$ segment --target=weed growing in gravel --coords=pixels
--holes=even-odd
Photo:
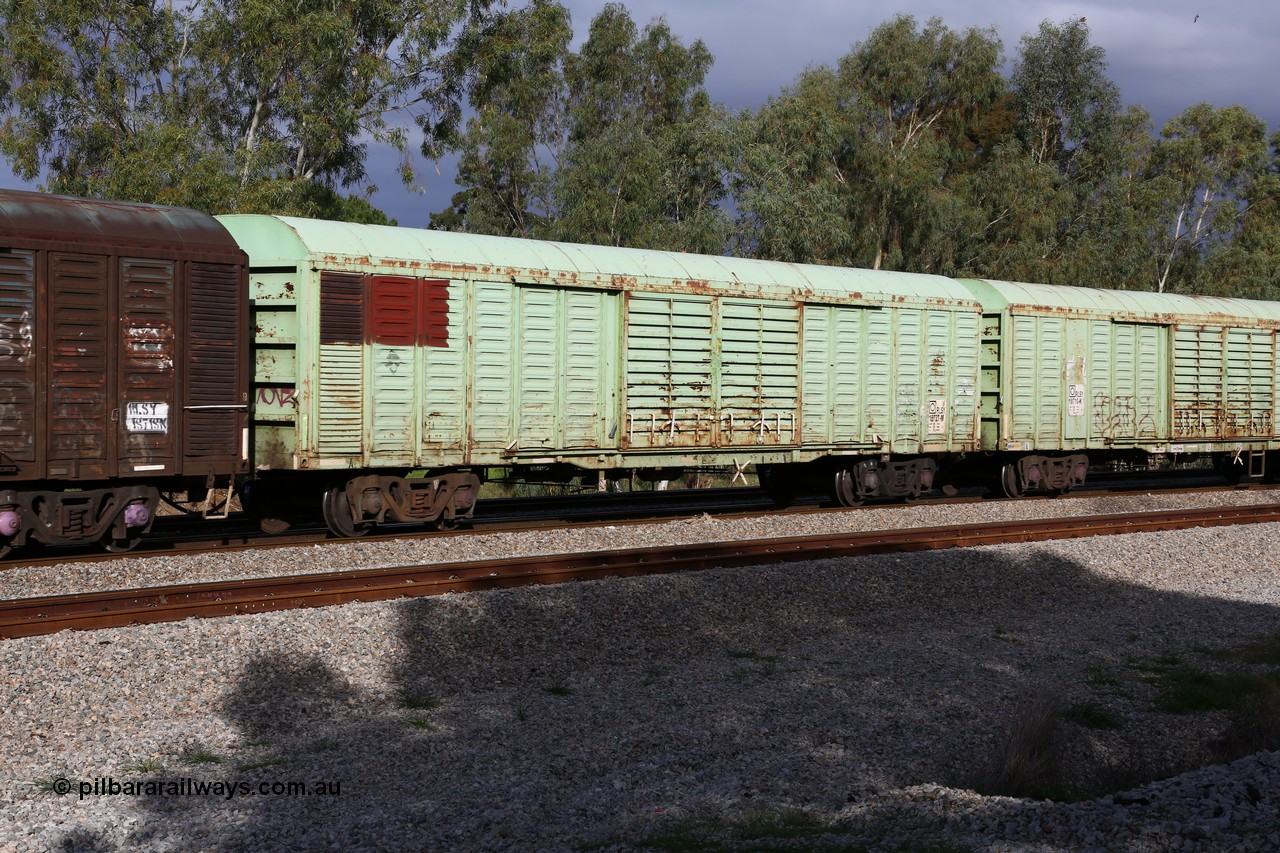
[[[196,765],[211,764],[219,764],[224,761],[223,757],[218,755],[201,745],[197,745],[184,750],[179,756],[178,760],[183,764],[192,766]]]
[[[572,688],[566,685],[557,683],[544,687],[545,692],[557,696],[568,696],[573,695],[574,691]]]
[[[410,710],[429,711],[435,710],[441,706],[441,700],[425,695],[409,695],[404,697],[401,702],[402,707]]]
[[[527,710],[523,706],[518,706],[515,710],[515,716],[517,721],[522,722],[526,721],[529,717]]]
[[[410,725],[416,728],[426,731],[439,731],[438,726],[429,719],[421,717],[414,717],[409,720]]]
[[[1181,714],[1219,710],[1240,711],[1248,700],[1280,693],[1280,673],[1263,673],[1244,671],[1216,673],[1185,666],[1179,666],[1156,672],[1153,679],[1164,688],[1156,703],[1159,709],[1168,713]]]
[[[1121,685],[1121,680],[1110,665],[1105,663],[1090,664],[1084,669],[1085,681],[1091,685],[1103,687],[1115,687]]]
[[[1280,666],[1280,634],[1254,641],[1234,649],[1212,650],[1207,653],[1211,656],[1219,659],[1254,665],[1275,666]]]
[[[1055,699],[1036,698],[1025,702],[1016,710],[1009,724],[1006,736],[1000,752],[989,767],[974,780],[973,790],[985,795],[1046,797],[1052,793],[1056,754],[1054,744],[1060,721],[1060,705]]]
[[[127,772],[143,774],[162,771],[165,769],[163,764],[156,758],[149,757],[135,760],[122,766],[122,769]]]
[[[666,667],[649,666],[644,669],[645,678],[641,682],[641,686],[651,686],[656,683],[659,678],[666,675],[668,671]]]
[[[1113,711],[1094,701],[1087,701],[1072,705],[1063,710],[1062,717],[1065,721],[1074,723],[1087,728],[1099,730],[1118,730],[1123,728],[1123,720]]]
[[[33,780],[32,785],[38,793],[54,793],[60,796],[66,793],[65,784],[67,780],[71,778],[69,772],[64,771]]]
[[[1280,692],[1271,691],[1262,695],[1250,697],[1243,702],[1218,740],[1210,744],[1216,756],[1220,761],[1230,761],[1258,752],[1280,749]]]
[[[317,753],[331,751],[337,748],[339,744],[335,741],[331,739],[325,738],[314,742],[305,747],[305,751],[311,753]]]

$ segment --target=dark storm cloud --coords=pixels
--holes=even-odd
[[[1023,2],[909,2],[896,4],[833,2],[829,0],[634,0],[625,4],[640,26],[661,14],[685,42],[701,37],[716,59],[707,83],[713,98],[735,109],[757,106],[792,83],[807,65],[833,64],[881,23],[898,14],[911,14],[921,23],[936,15],[951,29],[995,28],[1010,60],[1017,56],[1021,36],[1036,31],[1041,21],[1061,22],[1085,17],[1094,43],[1106,51],[1109,76],[1116,82],[1126,103],[1143,105],[1152,113],[1157,129],[1169,118],[1203,100],[1220,107],[1239,102],[1257,114],[1274,130],[1280,130],[1280,107],[1273,89],[1280,74],[1280,15],[1267,0],[1232,2],[1201,0],[1130,0],[1117,3]],[[604,6],[602,2],[568,1],[578,39],[585,37],[591,18]]]

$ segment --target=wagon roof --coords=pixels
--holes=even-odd
[[[1243,320],[1267,325],[1280,324],[1280,303],[1232,298],[1163,293],[1109,290],[1081,287],[984,280],[965,281],[985,305],[992,309],[1010,308],[1017,313],[1038,313],[1080,316],[1098,316],[1135,322],[1216,324]]]
[[[83,199],[16,190],[0,189],[0,240],[20,239],[62,245],[104,245],[122,248],[154,247],[168,250],[240,255],[240,249],[226,229],[212,216],[191,209],[124,202]]]
[[[467,271],[523,281],[552,281],[563,284],[640,283],[653,286],[674,285],[693,290],[748,289],[765,298],[795,300],[856,297],[872,301],[899,301],[961,304],[977,307],[972,294],[957,282],[940,276],[786,263],[694,254],[506,238],[419,229],[264,216],[229,216],[220,218],[244,246],[255,266],[305,261],[330,268],[353,264],[396,268],[415,275],[455,275]]]

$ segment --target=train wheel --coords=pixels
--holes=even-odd
[[[854,475],[849,469],[839,469],[834,476],[834,494],[836,499],[841,505],[849,507],[859,506],[864,502],[857,494],[854,484]]]
[[[1015,463],[1010,463],[1002,466],[1000,477],[1000,484],[1003,492],[1007,497],[1014,498],[1021,497],[1024,493],[1019,483],[1017,469]]]
[[[357,523],[353,521],[350,503],[344,488],[334,488],[325,493],[322,503],[322,512],[327,525],[334,534],[341,537],[352,538],[364,535],[373,525],[368,523]]]

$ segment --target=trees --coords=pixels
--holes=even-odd
[[[999,126],[1004,86],[998,73],[1002,47],[993,32],[973,29],[954,33],[935,18],[919,29],[911,16],[899,16],[884,24],[841,60],[837,69],[821,68],[806,72],[793,88],[741,123],[744,139],[735,186],[739,194],[738,242],[758,256],[801,260],[806,253],[817,252],[808,259],[862,266],[928,272],[955,272],[957,235],[973,228],[972,211],[954,191],[957,183],[991,153],[991,128]]]
[[[1190,107],[1165,125],[1153,153],[1150,178],[1164,188],[1154,244],[1155,287],[1161,292],[1189,285],[1196,290],[1221,292],[1225,282],[1213,280],[1210,269],[1220,273],[1245,261],[1239,256],[1231,263],[1226,258],[1247,220],[1251,223],[1250,237],[1256,240],[1273,196],[1270,190],[1274,175],[1268,173],[1268,151],[1265,124],[1250,112],[1239,105],[1217,109],[1206,103]]]
[[[465,91],[474,111],[463,131],[448,136],[443,144],[461,153],[456,180],[461,189],[453,198],[449,209],[432,215],[434,227],[505,236],[545,237],[558,213],[553,195],[556,172],[563,159],[566,100],[563,64],[572,34],[568,10],[554,0],[535,0],[526,8],[486,17],[461,50],[471,71]]]
[[[577,53],[570,52],[568,12],[551,0],[537,0],[526,9],[496,17],[486,25],[487,47],[481,50],[467,91],[475,114],[449,144],[461,153],[460,186],[449,210],[432,215],[435,227],[593,243],[716,252],[723,250],[727,220],[718,205],[726,194],[723,173],[724,118],[707,97],[702,82],[712,59],[700,41],[686,47],[660,18],[639,30],[623,6],[609,3],[592,21],[589,36]]]
[[[366,147],[372,140],[407,156],[410,136],[397,117],[410,116],[424,134],[423,150],[437,152],[437,138],[459,120],[459,72],[453,52],[453,29],[466,26],[493,0],[368,0],[337,4],[320,0],[193,0],[177,7],[169,0],[105,0],[99,2],[5,0],[0,102],[5,114],[0,147],[19,175],[31,180],[47,167],[49,188],[59,192],[188,205],[215,211],[252,210],[322,214],[360,209],[343,203],[335,189],[365,182]]]

